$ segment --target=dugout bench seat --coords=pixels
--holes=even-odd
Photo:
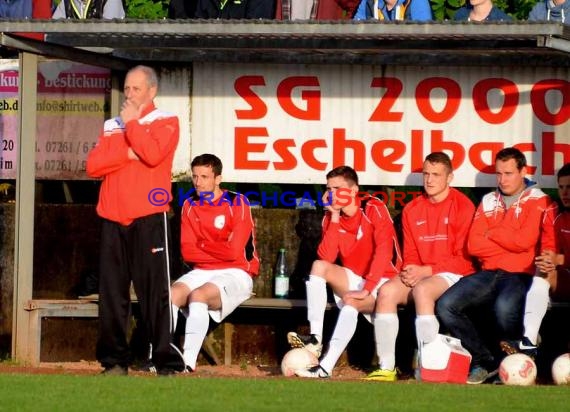
[[[71,300],[57,300],[37,299],[29,300],[24,307],[29,316],[28,342],[29,342],[27,361],[31,366],[37,366],[40,362],[41,341],[42,333],[42,318],[98,318],[98,295],[92,295],[81,299]],[[281,315],[285,310],[288,316],[290,310],[300,310],[306,308],[306,300],[299,299],[262,298],[252,297],[240,305],[234,313],[241,311],[254,311],[262,309],[273,311],[278,311]],[[224,350],[223,364],[232,365],[232,340],[234,333],[234,325],[235,319],[232,314],[223,321],[224,340],[223,344]],[[219,365],[223,363],[213,346],[213,337],[210,332],[204,342],[202,349],[215,365]],[[549,310],[553,309],[564,314],[564,319],[570,307],[570,301],[554,301],[550,303]],[[334,304],[328,303],[327,310],[334,308]],[[132,300],[136,303],[136,296]],[[548,340],[553,339],[550,335]]]
[[[42,318],[98,318],[98,295],[91,295],[80,299],[70,300],[31,299],[24,305],[29,317],[28,343],[29,342],[27,361],[32,367],[40,363],[42,328]],[[306,308],[306,301],[301,299],[263,298],[253,297],[241,304],[239,308],[248,309],[286,310]],[[234,327],[230,318],[223,321],[224,333],[224,364],[229,366],[232,362],[232,337],[234,333]],[[210,333],[205,340],[202,348],[216,365],[222,363],[212,344],[212,337]],[[330,309],[334,306],[329,303],[326,309]],[[136,303],[136,295],[131,298]]]

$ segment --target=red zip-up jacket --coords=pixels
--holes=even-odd
[[[404,241],[404,267],[410,264],[431,266],[433,275],[444,272],[448,272],[460,275],[467,275],[475,272],[471,259],[467,251],[467,238],[475,210],[475,207],[469,198],[452,187],[446,199],[438,203],[433,203],[424,195],[416,198],[404,207],[402,218]]]
[[[331,214],[327,211],[322,222],[323,236],[318,248],[318,257],[333,264],[339,256],[342,265],[365,279],[364,289],[370,292],[374,289],[382,277],[392,277],[400,272],[402,259],[392,220],[386,206],[378,198],[370,198],[365,205],[365,212],[360,207],[353,217],[341,214],[340,223],[332,223]]]
[[[96,147],[92,149],[87,158],[87,172],[90,177],[103,177],[97,208],[98,214],[104,218],[126,226],[130,224],[134,219],[169,210],[169,201],[172,197],[171,192],[171,176],[174,153],[179,140],[179,122],[175,115],[161,111],[152,105],[145,109],[140,119],[129,121],[126,125],[117,117],[106,121]],[[135,152],[139,160],[128,159],[128,147]]]
[[[181,218],[181,251],[185,262],[189,262],[197,269],[215,269],[238,268],[247,272],[253,277],[258,274],[260,264],[255,247],[255,230],[249,202],[243,195],[234,193],[230,196],[228,191],[224,191],[221,197],[215,200],[209,201],[194,197],[186,200],[183,206]]]
[[[468,250],[470,254],[478,258],[483,270],[496,270],[501,269],[508,272],[523,273],[534,275],[535,271],[534,259],[537,253],[545,215],[553,206],[552,200],[536,186],[529,186],[522,192],[517,200],[507,210],[499,190],[484,196],[476,212],[470,231],[468,239]],[[546,246],[552,241],[544,238],[543,242]]]

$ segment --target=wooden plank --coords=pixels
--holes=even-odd
[[[260,308],[275,309],[289,309],[297,307],[306,307],[306,300],[302,299],[293,299],[271,298],[259,298],[255,297],[247,300],[240,305],[240,307]]]
[[[270,298],[263,298],[253,297],[240,304],[241,307],[259,308],[280,309],[287,309],[299,307],[306,307],[306,300],[302,299],[292,299]],[[99,298],[98,293],[83,297],[79,297],[78,301],[83,302],[98,302]],[[47,302],[63,303],[64,302],[74,302],[71,300],[41,300],[43,306]],[[137,300],[136,295],[132,295],[131,300],[136,303]]]
[[[263,298],[253,297],[241,303],[240,307],[247,308],[272,309],[281,309],[306,308],[306,299]],[[54,307],[76,305],[80,311],[81,309],[81,305],[96,304],[99,302],[99,296],[96,294],[91,295],[74,300],[58,299],[47,299],[29,300],[25,306],[25,310],[46,309],[53,309]],[[132,302],[136,302],[138,301],[135,295],[131,295]],[[333,308],[335,304],[327,303],[327,309]]]
[[[98,304],[96,302],[77,299],[78,300],[56,299],[31,299],[25,304],[24,309],[29,311],[32,310],[55,309],[63,309],[68,308],[69,311],[74,309],[79,311],[98,307]]]

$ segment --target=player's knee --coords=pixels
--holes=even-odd
[[[189,290],[186,286],[179,284],[174,284],[171,288],[171,299],[173,304],[179,307],[185,306],[188,300]]]
[[[188,298],[188,302],[190,303],[195,302],[199,302],[206,303],[208,299],[208,297],[206,291],[201,288],[197,288],[191,292]]]
[[[359,301],[355,299],[351,298],[343,298],[343,303],[344,301],[345,306],[349,306],[356,309],[358,312]]]
[[[430,298],[432,294],[432,289],[429,285],[424,282],[419,282],[412,290],[412,294],[415,301],[422,300],[424,300]]]
[[[312,265],[310,274],[316,276],[325,277],[327,271],[331,264],[330,263],[323,260],[315,260]]]
[[[393,284],[388,282],[383,285],[379,288],[377,302],[397,302],[397,298],[399,293],[398,288]]]

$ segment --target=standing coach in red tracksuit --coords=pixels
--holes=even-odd
[[[169,236],[167,213],[169,208],[172,162],[179,138],[179,125],[177,116],[157,109],[153,101],[157,93],[158,85],[157,75],[151,67],[137,66],[127,73],[124,88],[125,99],[119,116],[106,121],[97,145],[88,155],[87,172],[89,176],[103,178],[96,212],[103,218],[100,251],[100,305],[99,309],[100,333],[97,349],[97,357],[104,369],[103,374],[126,375],[130,356],[126,335],[129,323],[130,305],[130,284],[132,280],[141,307],[142,318],[147,329],[153,352],[152,357],[159,374],[169,374],[184,367],[182,359],[170,343],[170,330],[171,322],[169,292],[170,277]]]

